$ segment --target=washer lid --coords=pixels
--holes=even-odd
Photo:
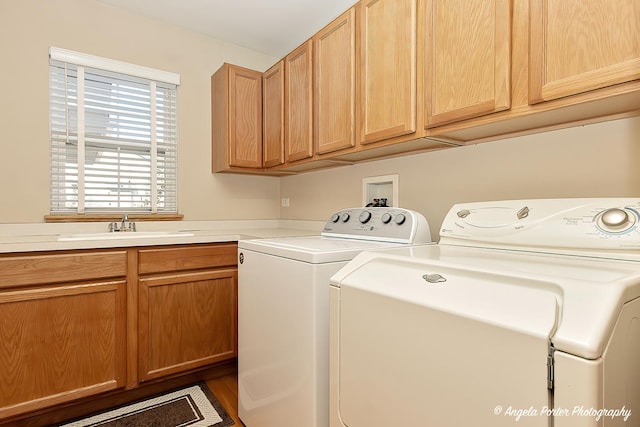
[[[239,240],[238,245],[239,249],[245,249],[314,264],[345,261],[351,260],[359,253],[365,250],[385,249],[395,247],[402,244],[395,243],[347,238],[340,238],[316,236],[305,236],[303,237],[292,237],[261,239]]]
[[[336,358],[339,362],[339,415],[346,426],[424,426],[455,427],[471,425],[501,427],[513,426],[513,419],[497,417],[492,410],[497,402],[518,408],[539,407],[549,404],[547,360],[549,352],[549,337],[554,329],[557,315],[557,296],[554,288],[540,289],[544,283],[522,279],[515,279],[493,274],[478,275],[459,270],[442,271],[442,276],[434,274],[432,284],[421,280],[422,269],[408,266],[399,270],[382,260],[370,273],[392,275],[367,287],[346,280],[341,287],[339,302],[339,323],[335,329],[340,348]],[[531,417],[522,421],[526,426],[548,427],[547,417]]]
[[[392,249],[361,254],[333,277],[330,282],[335,286],[363,287],[393,298],[403,299],[509,329],[532,335],[548,334],[555,348],[588,359],[596,359],[602,355],[624,302],[640,297],[640,271],[638,263],[581,257],[518,252],[493,249],[471,248],[440,245],[432,245]],[[551,316],[548,302],[550,297],[557,302],[557,313]],[[442,277],[445,281],[438,280],[438,275]]]

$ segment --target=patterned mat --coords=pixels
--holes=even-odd
[[[205,383],[199,383],[191,386],[173,391],[91,415],[82,418],[55,425],[59,427],[185,427],[227,427],[235,424],[209,389]]]

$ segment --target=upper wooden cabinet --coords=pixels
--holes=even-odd
[[[425,127],[428,128],[510,108],[511,30],[510,0],[427,0],[424,20],[425,30]]]
[[[214,111],[220,111],[220,125],[214,124],[214,141],[221,141],[214,152],[214,170],[267,173],[281,175],[341,164],[488,141],[638,114],[640,107],[640,1],[634,0],[407,0],[361,0],[264,74],[264,146],[259,143],[258,120],[249,119],[257,113],[255,74],[236,77],[229,75],[212,88]],[[250,101],[231,104],[244,97]]]
[[[636,0],[617,0],[613,1],[591,0],[530,0],[530,34],[529,85],[530,103],[536,103],[577,94],[608,86],[640,79],[640,2]]]
[[[309,40],[285,57],[285,101],[284,105],[285,117],[285,162],[291,162],[312,157],[313,153],[313,41]]]
[[[360,39],[361,56],[360,65],[360,112],[359,121],[360,143],[366,144],[398,136],[414,133],[416,129],[416,90],[417,68],[416,56],[417,50],[417,0],[364,0],[359,3],[361,24]]]
[[[285,133],[284,126],[284,61],[280,61],[263,74],[263,167],[273,167],[284,163],[284,137]]]
[[[212,116],[212,172],[218,172],[236,168],[261,170],[262,166],[262,73],[245,68],[225,63],[211,78]]]
[[[355,107],[356,85],[356,18],[355,9],[351,8],[318,33],[313,37],[314,47],[315,82],[314,98],[315,108],[315,152],[319,155],[355,146]]]

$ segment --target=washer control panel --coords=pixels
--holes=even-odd
[[[513,246],[528,247],[538,246],[592,250],[613,249],[624,251],[640,249],[640,198],[595,198],[593,199],[543,199],[469,203],[454,205],[446,216],[440,231],[441,239],[474,242],[482,242]]]
[[[347,208],[332,214],[326,223],[321,234],[326,237],[338,237],[406,243],[431,243],[430,231],[428,223],[424,216],[418,212],[402,208],[384,207]]]

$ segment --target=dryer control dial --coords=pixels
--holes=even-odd
[[[623,232],[629,229],[635,225],[637,221],[636,215],[623,208],[609,208],[597,215],[596,220],[598,227],[604,231],[613,232]]]

